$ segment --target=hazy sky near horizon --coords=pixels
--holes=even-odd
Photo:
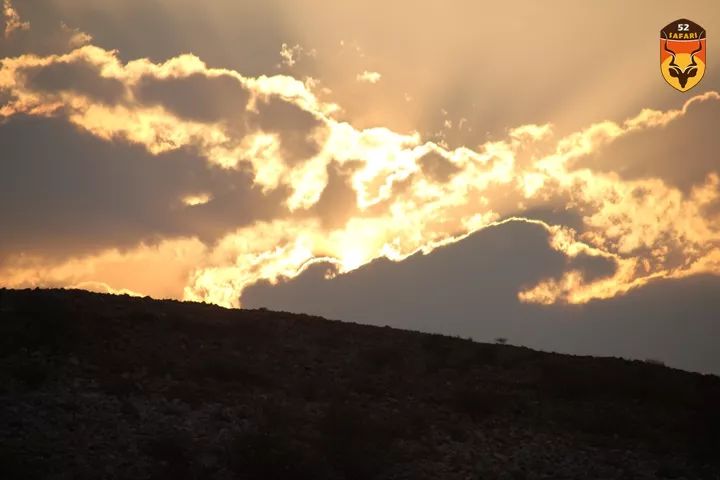
[[[573,352],[659,358],[684,368],[720,372],[717,307],[720,294],[720,102],[719,11],[711,0],[689,4],[668,1],[604,2],[348,1],[270,1],[110,0],[2,0],[0,43],[0,284],[7,287],[58,286],[207,301],[227,306],[268,306],[352,320],[487,338],[504,335],[533,347]],[[704,26],[708,37],[708,67],[700,84],[684,94],[669,87],[659,73],[659,29],[682,16]]]

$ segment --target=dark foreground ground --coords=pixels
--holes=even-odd
[[[655,478],[720,479],[720,379],[666,368],[652,363],[550,354],[512,346],[476,343],[462,339],[324,320],[316,317],[256,310],[229,310],[206,305],[56,290],[0,291],[0,479],[56,478],[61,479],[200,479],[209,478],[268,479],[648,479]]]

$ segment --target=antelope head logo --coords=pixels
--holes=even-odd
[[[689,78],[692,78],[696,76],[698,72],[697,62],[694,56],[702,50],[702,44],[700,40],[698,40],[698,48],[694,50],[690,53],[690,63],[683,68],[680,67],[676,62],[676,57],[678,54],[669,48],[667,44],[668,41],[667,34],[664,43],[664,50],[670,54],[672,58],[668,66],[669,74],[672,78],[677,78],[679,83],[682,88],[685,88]]]

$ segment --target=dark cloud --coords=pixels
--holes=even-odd
[[[320,150],[322,142],[312,136],[319,129],[324,129],[324,124],[310,112],[277,96],[272,96],[259,101],[257,107],[257,113],[253,118],[253,123],[263,131],[277,134],[280,140],[281,152],[283,158],[288,165],[294,165],[301,161],[306,160],[316,155]]]
[[[453,175],[461,169],[445,158],[433,150],[419,159],[418,161],[424,173],[434,180],[442,182],[447,182]]]
[[[502,307],[516,303],[517,292],[525,285],[530,285],[547,276],[559,276],[564,268],[565,258],[548,247],[547,232],[539,226],[522,223],[512,223],[503,227],[491,228],[472,235],[460,243],[436,249],[429,255],[416,254],[400,263],[379,259],[350,273],[328,280],[324,280],[325,267],[318,265],[293,280],[273,286],[259,285],[244,290],[242,300],[244,307],[264,306],[284,310],[312,312],[335,318],[366,323],[387,323],[398,327],[442,331],[452,331],[451,325],[504,314]],[[480,307],[478,299],[488,300],[487,305]]]
[[[563,320],[556,326],[550,325],[555,331],[556,336],[551,348],[576,353],[585,353],[659,359],[672,366],[698,371],[720,374],[720,353],[717,348],[716,340],[720,334],[720,327],[716,313],[720,307],[720,298],[716,294],[720,287],[720,279],[716,276],[696,276],[680,280],[663,280],[633,291],[626,295],[604,300],[596,300],[586,305],[563,309],[555,306],[548,309],[551,314]]]
[[[319,199],[308,212],[311,215],[317,216],[321,221],[324,228],[336,228],[344,225],[356,209],[356,193],[351,185],[351,173],[335,163],[331,163],[328,168],[328,182]]]
[[[160,105],[178,116],[188,119],[203,122],[216,122],[225,121],[232,122],[234,126],[242,124],[247,115],[246,109],[250,96],[249,90],[237,79],[229,75],[211,76],[198,73],[186,77],[172,78],[157,78],[149,75],[141,78],[134,91],[136,98],[142,103]]]
[[[79,31],[67,26],[67,15],[65,15],[49,1],[33,2],[13,1],[12,4],[21,21],[29,23],[29,28],[15,30],[6,38],[2,35],[4,31],[4,18],[0,11],[0,58],[29,54],[45,55],[66,53],[74,48],[73,41]]]
[[[717,133],[717,127],[720,123],[720,102],[712,100],[691,105],[686,115],[661,128],[654,128],[632,133],[617,139],[609,145],[601,149],[595,154],[582,159],[578,166],[591,168],[596,171],[616,172],[624,179],[634,179],[656,177],[687,192],[692,186],[703,182],[709,172],[720,172],[720,162],[717,155],[720,150],[720,137]]]
[[[258,219],[274,217],[285,212],[281,204],[287,193],[281,189],[265,195],[252,186],[252,174],[212,166],[190,150],[180,150],[154,156],[141,147],[120,142],[107,142],[82,132],[59,119],[17,117],[0,126],[0,143],[3,147],[0,181],[0,224],[13,226],[0,234],[0,256],[22,252],[49,255],[78,255],[109,247],[128,248],[142,241],[153,242],[165,237],[194,235],[210,243],[223,234]],[[184,205],[181,200],[184,196],[206,192],[213,197],[209,203],[192,207]]]
[[[0,107],[7,104],[13,100],[14,96],[10,90],[8,90],[0,88]],[[1,67],[1,61],[0,63],[0,69]]]
[[[549,248],[545,231],[536,225],[512,223],[479,232],[456,244],[441,248],[426,256],[418,254],[400,263],[378,260],[353,272],[328,280],[323,277],[330,266],[316,265],[293,280],[273,286],[265,284],[250,287],[243,294],[243,306],[250,308],[263,306],[273,309],[310,313],[343,320],[473,337],[477,340],[490,341],[499,335],[509,338],[511,343],[547,350],[583,354],[624,356],[634,358],[655,358],[677,367],[700,371],[720,373],[720,355],[716,343],[720,330],[715,313],[720,309],[720,277],[693,277],[681,280],[657,282],[613,299],[593,301],[584,305],[562,305],[546,306],[519,303],[516,296],[517,291],[548,276],[557,278],[566,267],[566,258]],[[605,266],[594,265],[585,270],[600,272]]]
[[[66,19],[67,23],[80,28],[93,36],[93,44],[108,49],[118,49],[120,57],[125,61],[146,58],[158,62],[186,53],[192,53],[200,57],[211,67],[231,68],[247,75],[256,76],[273,72],[280,59],[279,52],[283,42],[293,43],[298,41],[292,23],[293,17],[282,12],[287,6],[280,0],[271,0],[259,2],[198,2],[194,0],[110,0],[103,3],[102,8],[91,2],[79,2],[75,0],[52,0],[43,3],[42,7],[34,10],[46,10],[44,14]]]
[[[275,95],[258,99],[255,112],[246,110],[251,93],[237,79],[229,75],[209,76],[202,74],[194,74],[186,77],[170,78],[143,77],[134,90],[137,100],[145,104],[160,105],[180,117],[201,122],[224,122],[231,126],[230,133],[237,139],[241,139],[249,130],[275,134],[279,137],[281,155],[288,165],[294,165],[315,155],[320,151],[322,138],[314,137],[325,125],[310,112],[291,102]]]
[[[101,76],[97,66],[82,60],[72,62],[53,63],[45,66],[30,67],[22,69],[20,73],[25,79],[27,86],[36,90],[48,92],[68,91],[87,96],[93,99],[104,103],[113,105],[121,101],[125,93],[125,88],[122,82],[116,79]]]
[[[576,257],[568,258],[567,267],[568,270],[578,270],[582,275],[585,282],[591,282],[601,278],[611,276],[616,272],[617,264],[614,260],[604,257],[585,254],[578,254]]]

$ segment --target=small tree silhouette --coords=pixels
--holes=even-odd
[[[507,343],[508,339],[504,337],[499,337],[495,338],[495,343],[504,345],[505,344]]]

